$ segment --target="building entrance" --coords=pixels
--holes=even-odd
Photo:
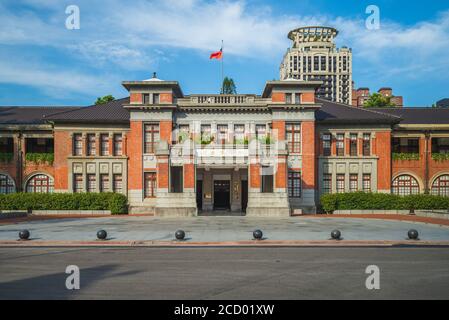
[[[230,210],[230,181],[228,180],[218,180],[214,181],[214,210]]]

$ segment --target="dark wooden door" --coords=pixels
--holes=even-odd
[[[231,209],[230,208],[230,181],[220,180],[216,180],[218,181],[214,181],[214,209],[221,210]]]

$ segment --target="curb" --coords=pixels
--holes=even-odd
[[[0,241],[0,247],[19,247],[23,248],[36,247],[150,247],[154,248],[163,247],[171,247],[175,248],[188,247],[395,247],[400,246],[423,247],[439,246],[444,247],[449,247],[449,241],[414,241],[410,240],[398,241],[359,241],[345,240],[337,241],[333,240],[317,241],[259,241],[255,240],[251,241],[219,242],[200,242],[178,241],[110,241],[35,241],[32,240],[26,241],[16,240],[14,241]]]

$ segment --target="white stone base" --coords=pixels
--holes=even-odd
[[[290,208],[288,200],[288,197],[286,193],[266,193],[250,192],[248,199],[248,205],[246,211],[246,216],[253,217],[286,217],[290,216]]]
[[[196,205],[196,195],[194,192],[174,193],[162,192],[158,192],[157,197],[155,211],[155,216],[166,217],[188,217],[197,216],[198,211]]]

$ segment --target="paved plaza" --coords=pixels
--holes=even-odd
[[[108,231],[108,240],[123,241],[168,241],[173,240],[175,231],[182,228],[186,233],[186,240],[194,242],[222,242],[243,241],[252,239],[252,232],[256,229],[261,229],[264,233],[265,240],[282,241],[296,240],[313,241],[328,240],[332,230],[337,229],[341,230],[344,240],[368,240],[403,241],[407,236],[408,230],[415,229],[419,231],[420,239],[424,241],[449,241],[449,227],[423,223],[376,219],[312,217],[268,218],[224,217],[211,217],[179,218],[173,219],[137,216],[127,216],[113,217],[97,218],[67,218],[29,221],[0,225],[0,241],[11,240],[17,240],[19,230],[27,229],[31,231],[31,240],[48,241],[91,241],[96,239],[96,233],[100,228]]]

